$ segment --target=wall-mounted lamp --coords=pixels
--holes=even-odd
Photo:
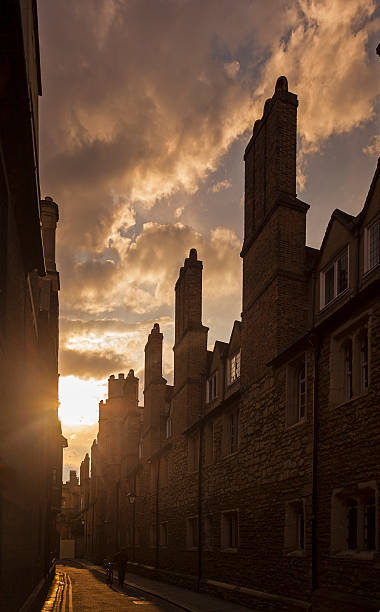
[[[127,495],[129,502],[129,503],[134,504],[136,500],[136,494],[133,492],[129,492]]]

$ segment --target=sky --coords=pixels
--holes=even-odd
[[[174,285],[184,259],[193,246],[204,264],[203,323],[210,327],[209,346],[217,340],[228,341],[234,320],[240,318],[242,263],[239,255],[242,243],[244,188],[244,149],[251,136],[254,121],[261,117],[264,101],[273,94],[276,78],[283,74],[288,78],[289,90],[299,95],[297,196],[311,205],[307,218],[307,243],[319,249],[329,219],[335,207],[356,215],[363,206],[380,151],[380,59],[375,52],[380,23],[380,5],[371,0],[117,0],[38,0],[43,95],[40,101],[40,175],[42,196],[51,195],[61,208],[57,236],[57,263],[61,279],[60,306],[60,419],[70,447],[64,450],[65,480],[69,469],[77,469],[97,433],[98,403],[105,396],[107,376],[134,369],[143,386],[144,345],[154,322],[158,322],[164,334],[164,375],[171,383],[173,372],[173,343]]]

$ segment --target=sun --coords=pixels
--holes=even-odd
[[[63,425],[73,425],[86,424],[91,425],[98,422],[98,405],[100,400],[106,398],[107,388],[107,381],[94,379],[84,380],[74,376],[61,376],[59,382],[59,398],[60,402],[59,409],[59,417]]]

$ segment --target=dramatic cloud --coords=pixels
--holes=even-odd
[[[104,382],[109,374],[134,368],[143,382],[143,348],[153,323],[159,321],[165,337],[164,352],[165,373],[171,381],[172,367],[174,284],[189,249],[195,247],[204,263],[204,323],[210,327],[210,344],[216,339],[226,340],[241,309],[241,259],[243,191],[244,185],[242,156],[255,119],[261,116],[264,100],[272,95],[277,77],[284,73],[300,100],[299,129],[298,186],[305,200],[318,203],[310,210],[309,238],[318,247],[330,212],[344,200],[357,213],[369,176],[368,161],[379,152],[378,128],[372,129],[379,117],[379,64],[374,52],[380,16],[374,0],[310,0],[257,2],[250,0],[128,0],[93,0],[89,2],[39,0],[39,10],[43,87],[40,133],[40,167],[43,194],[53,195],[61,207],[57,247],[61,284],[61,351],[60,355],[62,418],[83,424],[82,406],[96,419],[97,402],[105,392]],[[350,160],[336,152],[344,135],[357,139],[357,158]],[[311,169],[328,147],[332,162],[326,165],[309,192]],[[339,181],[339,201],[321,188],[334,180]],[[347,169],[348,160],[355,169],[355,183]]]
[[[272,49],[272,53],[264,68],[261,84],[256,93],[265,93],[265,97],[270,97],[274,73],[287,75],[292,91],[298,92],[301,106],[299,129],[301,139],[299,183],[302,191],[305,186],[306,178],[301,168],[307,154],[316,152],[331,135],[346,132],[370,120],[374,116],[376,98],[380,93],[379,78],[374,77],[375,66],[369,61],[366,48],[370,34],[377,31],[380,23],[379,18],[370,22],[376,8],[375,2],[370,0],[299,0],[297,4],[298,11],[296,24],[292,27],[287,39],[276,41]]]

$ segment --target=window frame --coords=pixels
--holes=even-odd
[[[159,528],[159,544],[160,548],[163,548],[168,547],[168,521],[164,521],[160,523]]]
[[[197,550],[199,545],[199,520],[198,515],[193,515],[186,518],[186,550]]]
[[[329,362],[330,378],[329,403],[334,406],[338,406],[347,402],[354,401],[358,398],[365,396],[369,391],[371,384],[372,350],[371,342],[372,318],[372,311],[368,311],[355,319],[348,322],[344,325],[331,337]],[[352,346],[352,396],[347,391],[347,380],[346,347],[350,342]],[[365,360],[363,356],[362,348],[364,344],[366,347]],[[367,386],[363,385],[366,381]]]
[[[240,406],[238,405],[230,409],[226,410],[223,416],[223,455],[226,457],[233,455],[239,451],[240,447]],[[235,431],[237,435],[233,435]]]
[[[218,398],[218,377],[218,370],[216,370],[207,378],[206,383],[206,403],[210,403],[216,399]]]
[[[213,421],[209,421],[209,422],[205,424],[203,431],[203,442],[204,440],[203,449],[203,463],[205,466],[212,465],[215,460],[215,447],[214,440],[215,430],[215,426]]]
[[[377,267],[380,263],[380,218],[378,217],[371,221],[364,229],[364,268],[363,275],[367,274]],[[371,264],[371,229],[376,226],[378,226],[379,239],[379,246],[377,260],[376,262]]]
[[[345,556],[368,560],[374,559],[378,553],[378,541],[379,535],[377,525],[378,503],[378,494],[376,480],[365,483],[359,483],[347,488],[335,489],[332,493],[331,502],[332,506],[331,515],[331,540],[330,547],[332,556]]]
[[[229,510],[221,511],[221,540],[220,545],[222,551],[233,552],[237,552],[240,545],[240,536],[239,513],[239,509],[233,509]]]
[[[194,473],[198,472],[199,468],[199,430],[195,433],[188,435],[187,444],[187,468],[188,473]]]
[[[308,389],[308,362],[307,353],[305,350],[286,365],[286,376],[285,427],[290,428],[305,422],[307,417]],[[300,388],[303,382],[304,390],[302,394]],[[301,380],[300,378],[300,372],[304,372]],[[303,402],[300,401],[303,395]]]
[[[285,508],[284,531],[284,554],[291,556],[302,556],[305,554],[306,544],[306,523],[305,500],[298,498],[299,499],[294,499],[286,503]]]
[[[228,360],[228,376],[227,383],[228,381],[228,386],[232,386],[234,383],[240,379],[241,363],[241,350],[235,352]]]
[[[350,286],[350,246],[348,242],[343,249],[341,249],[337,256],[324,267],[320,272],[319,286],[320,292],[320,311],[330,305],[339,297],[349,290]],[[347,267],[346,276],[347,278],[346,287],[339,291],[338,292],[339,276],[339,263],[345,255],[347,258]],[[333,268],[333,296],[326,303],[326,276]]]

